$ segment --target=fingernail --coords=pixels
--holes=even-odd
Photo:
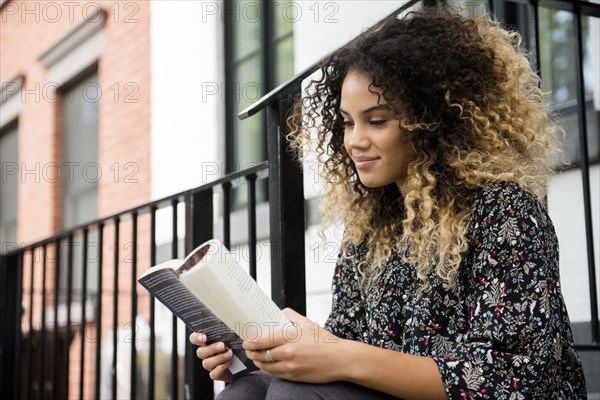
[[[217,350],[221,350],[220,351],[225,349],[225,347],[224,343],[221,342],[216,345]]]
[[[231,349],[227,351],[224,355],[224,356],[226,359],[230,359],[232,356],[232,351]]]

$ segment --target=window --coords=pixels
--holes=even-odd
[[[266,121],[264,113],[260,115],[241,121],[237,118],[238,113],[252,104],[265,94],[293,75],[293,38],[292,23],[295,17],[295,8],[291,1],[243,1],[224,2],[225,45],[226,137],[226,168],[228,173],[250,167],[266,159]],[[246,200],[246,191],[242,189],[233,194],[234,206],[240,206]],[[257,201],[266,201],[266,187],[260,181],[257,187]]]
[[[543,46],[540,52],[543,90],[550,93],[550,100],[553,111],[557,112],[563,121],[562,125],[566,128],[565,149],[565,156],[570,164],[578,164],[580,160],[579,121],[577,95],[576,69],[578,61],[575,54],[574,37],[574,14],[565,11],[540,8],[540,42]],[[593,47],[598,47],[599,38],[591,34],[592,24],[597,32],[598,18],[581,16],[583,48],[583,58],[582,62],[584,85],[584,111],[586,118],[586,124],[589,161],[598,163],[600,154],[599,138],[600,134],[600,124],[598,124],[598,112],[600,108],[598,101],[600,94],[598,78],[600,63],[591,56]]]
[[[0,182],[0,242],[2,245],[1,252],[10,248],[8,244],[12,243],[16,244],[17,236],[17,193],[19,173],[18,156],[18,131],[17,124],[15,123],[8,126],[0,132],[0,159],[2,174]]]
[[[97,184],[101,175],[98,163],[98,103],[100,96],[97,73],[95,71],[74,84],[67,85],[65,89],[61,91],[62,109],[63,161],[64,168],[63,179],[62,225],[64,229],[95,219],[97,215]]]
[[[564,140],[564,163],[575,166],[580,163],[579,124],[576,69],[579,62],[575,53],[575,35],[574,20],[576,14],[563,10],[539,7],[539,48],[540,66],[536,68],[541,72],[543,88],[551,110],[561,118],[559,122],[566,132]],[[589,160],[593,163],[600,162],[600,126],[599,122],[600,104],[600,83],[598,79],[600,68],[598,57],[593,57],[600,44],[598,37],[600,22],[598,18],[582,14],[581,19],[583,54],[582,64],[584,85],[584,109],[586,124]],[[496,10],[499,19],[518,28],[524,39],[523,45],[533,51],[532,55],[534,68],[536,63],[535,30],[533,8],[525,4],[507,2]]]
[[[99,7],[94,7],[94,11],[88,14],[64,36],[40,55],[39,60],[47,69],[46,79],[49,84],[60,87],[58,92],[60,101],[57,105],[57,119],[62,153],[57,161],[61,165],[62,179],[60,190],[62,203],[57,210],[60,214],[60,227],[65,230],[95,219],[98,215],[97,206],[98,183],[101,175],[98,159],[98,137],[99,125],[98,120],[99,102],[101,95],[98,79],[97,66],[107,41],[103,28],[106,21],[106,11]],[[74,301],[79,298],[82,286],[83,242],[81,232],[73,238],[73,260],[71,281]],[[97,271],[98,247],[98,232],[90,232],[87,249],[87,283],[88,293],[97,291],[97,275],[92,272]],[[59,285],[61,289],[66,288],[68,254],[66,244],[63,240],[61,247],[60,281]],[[61,301],[65,300],[65,290],[61,290]]]
[[[98,162],[98,132],[99,128],[98,117],[100,94],[96,69],[86,74],[80,79],[70,84],[66,84],[61,91],[61,116],[63,147],[62,218],[62,229],[68,229],[97,218],[98,183],[102,175]],[[80,233],[73,237],[73,259],[71,280],[73,301],[80,300],[82,291],[83,255],[83,238]],[[97,274],[92,272],[97,270],[98,250],[98,233],[94,231],[88,234],[87,255],[87,266],[88,270],[86,286],[88,295],[96,294]],[[67,288],[67,268],[68,258],[65,241],[61,258],[61,288]],[[66,294],[64,290],[61,293],[63,302]]]

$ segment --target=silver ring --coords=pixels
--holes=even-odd
[[[275,361],[271,353],[271,349],[268,349],[265,354],[265,362],[271,362]]]

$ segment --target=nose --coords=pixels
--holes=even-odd
[[[369,144],[368,136],[366,130],[366,128],[359,124],[355,124],[352,128],[345,131],[345,138],[346,144],[348,148],[361,149],[367,148]]]

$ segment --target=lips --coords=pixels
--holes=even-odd
[[[365,169],[371,166],[380,159],[379,157],[359,156],[353,158],[353,160],[357,169]]]

